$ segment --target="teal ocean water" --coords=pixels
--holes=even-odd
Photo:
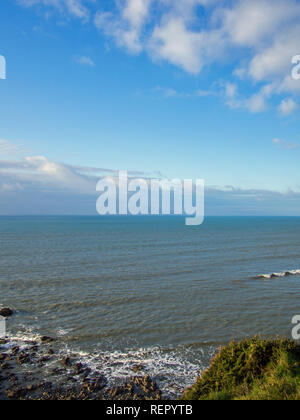
[[[0,306],[10,306],[16,310],[15,316],[9,320],[7,327],[9,336],[23,338],[40,335],[56,336],[62,348],[78,353],[92,366],[101,364],[105,374],[115,379],[129,375],[132,364],[141,363],[147,372],[167,387],[185,386],[193,382],[218,347],[233,339],[239,339],[259,333],[265,336],[283,335],[291,337],[292,316],[300,313],[300,225],[300,218],[207,218],[201,227],[186,227],[183,218],[177,217],[0,217]]]

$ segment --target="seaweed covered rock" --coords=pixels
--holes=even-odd
[[[184,399],[189,400],[214,400],[223,399],[228,400],[237,399],[260,400],[296,400],[300,399],[300,347],[293,341],[286,339],[262,340],[259,336],[253,338],[244,340],[238,343],[234,342],[225,347],[220,349],[219,353],[212,359],[210,367],[202,375],[191,388],[187,389],[184,394]]]

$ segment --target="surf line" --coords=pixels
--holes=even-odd
[[[296,269],[298,270],[293,270],[280,272],[276,273],[268,274],[262,274],[257,277],[259,278],[266,278],[264,279],[278,278],[283,277],[296,275],[300,274],[300,269]]]

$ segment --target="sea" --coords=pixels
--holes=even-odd
[[[183,217],[128,216],[90,217],[57,216],[0,217],[0,307],[11,307],[16,313],[6,322],[7,336],[17,341],[33,339],[43,335],[54,337],[60,352],[74,354],[93,369],[98,369],[113,383],[118,383],[133,375],[133,367],[139,364],[142,374],[147,373],[158,382],[166,396],[177,396],[199,376],[219,347],[233,340],[240,340],[260,333],[264,337],[284,336],[291,338],[292,318],[300,312],[300,217],[207,217],[201,226],[186,226]]]

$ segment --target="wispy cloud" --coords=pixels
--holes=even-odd
[[[86,194],[95,195],[95,186],[100,177],[105,176],[118,176],[118,170],[98,167],[93,167],[69,165],[59,162],[52,161],[43,156],[28,156],[21,160],[0,160],[0,191],[4,184],[7,190],[9,184],[11,191],[15,185],[25,191],[33,190],[38,191],[50,191],[71,192],[75,194]],[[129,177],[146,177],[153,176],[153,174],[148,174],[142,171],[132,170],[128,172]]]
[[[290,150],[294,150],[294,149],[298,148],[298,145],[294,143],[288,142],[284,140],[278,138],[274,138],[272,141],[274,145],[275,145],[281,148],[282,149]]]
[[[291,64],[291,57],[297,53],[299,48],[298,41],[300,37],[300,4],[295,0],[239,0],[235,2],[189,0],[159,2],[155,0],[128,0],[120,3],[118,7],[107,15],[99,12],[95,25],[107,35],[112,35],[120,47],[124,46],[133,52],[138,53],[142,51],[148,52],[154,61],[161,60],[167,61],[191,74],[198,74],[206,66],[223,59],[225,54],[228,63],[232,52],[244,49],[249,57],[248,62],[239,63],[234,74],[237,79],[236,83],[252,81],[266,84],[249,98],[240,98],[231,94],[227,104],[234,109],[240,108],[247,109],[251,112],[266,111],[268,99],[273,95],[288,92],[296,93],[295,84],[290,76]],[[282,103],[282,113],[289,113],[292,105]],[[205,7],[206,20],[204,25],[203,13],[197,13]],[[127,16],[130,9],[130,20]]]
[[[164,97],[169,98],[202,98],[212,96],[219,96],[220,94],[221,93],[211,90],[203,90],[199,89],[195,91],[185,92],[174,89],[175,88],[157,86],[154,90],[154,92],[158,92],[162,94]]]
[[[118,46],[126,48],[130,53],[139,54],[144,48],[142,39],[141,38],[144,25],[146,24],[149,17],[150,7],[154,0],[126,0],[121,2],[117,1],[115,12],[108,12],[98,11],[95,16],[94,22],[97,28],[102,31],[108,36],[113,37]]]
[[[48,8],[56,10],[61,14],[69,15],[73,17],[84,21],[88,21],[90,16],[90,12],[86,5],[84,5],[84,0],[17,0],[20,5],[24,7],[42,6]]]
[[[76,63],[77,63],[81,65],[92,67],[96,66],[95,65],[94,61],[89,57],[87,56],[80,56],[75,59]]]
[[[23,150],[21,146],[12,143],[7,140],[3,139],[0,139],[0,157],[4,155],[19,154],[17,153],[23,152]]]
[[[1,203],[0,214],[96,214],[95,204],[97,196],[96,185],[100,177],[105,176],[118,177],[118,170],[94,167],[74,166],[52,161],[42,156],[32,156],[19,161],[0,160],[0,197]],[[277,191],[253,189],[244,189],[231,186],[206,186],[206,206],[208,215],[252,215],[267,214],[271,215],[298,214],[300,202],[300,191]],[[161,174],[147,174],[142,171],[128,171],[130,177],[149,177],[161,178]],[[284,141],[274,141],[275,144],[286,146]]]
[[[225,103],[233,109],[243,109],[253,112],[261,112],[268,109],[268,103],[273,95],[300,95],[300,83],[291,78],[291,58],[299,52],[300,26],[300,2],[296,0],[238,0],[234,1],[212,0],[112,0],[109,4],[87,0],[17,0],[24,6],[37,6],[55,9],[62,13],[87,21],[93,15],[92,22],[106,37],[131,54],[147,53],[154,62],[168,62],[192,75],[198,75],[205,67],[226,61],[227,65],[231,63],[236,68],[232,75],[233,81],[226,81],[237,86],[235,94],[227,93]],[[294,98],[283,99],[278,109],[282,115],[288,115],[296,109]],[[251,88],[252,94],[248,97],[237,94],[243,85]]]
[[[298,109],[298,105],[296,103],[292,98],[287,98],[289,99],[283,99],[278,108],[279,112],[284,116],[290,115],[290,114],[294,112]]]

